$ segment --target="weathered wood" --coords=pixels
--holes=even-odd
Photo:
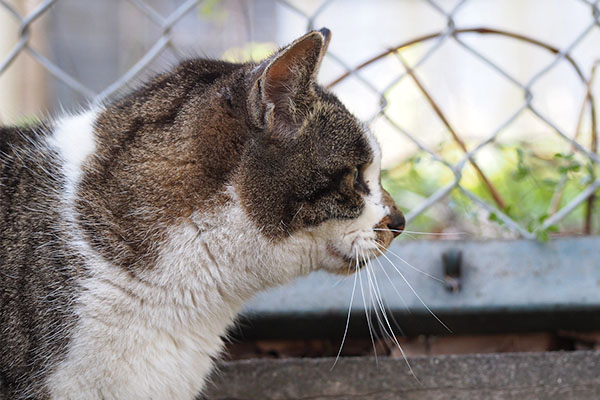
[[[529,353],[428,357],[410,359],[410,364],[417,378],[411,374],[404,359],[380,358],[376,364],[374,358],[341,358],[332,370],[334,359],[247,360],[223,363],[214,377],[206,398],[212,400],[338,400],[349,399],[372,400],[448,400],[452,399],[521,400],[531,399],[556,400],[572,400],[600,399],[600,352],[557,352],[553,353]]]

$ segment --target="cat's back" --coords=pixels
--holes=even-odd
[[[0,399],[25,397],[29,394],[43,398],[43,393],[37,392],[36,386],[41,385],[47,368],[59,357],[66,344],[66,332],[71,324],[72,282],[75,277],[71,268],[75,259],[65,249],[65,241],[62,232],[60,189],[63,185],[58,157],[48,144],[48,138],[52,133],[52,129],[44,124],[33,127],[0,127],[0,324],[2,331],[0,338]]]
[[[41,220],[48,221],[51,217],[47,206],[53,202],[58,201],[57,188],[60,184],[59,164],[52,153],[48,151],[47,138],[51,131],[49,127],[42,125],[32,127],[0,127],[0,216],[0,242],[4,242],[0,249],[3,270],[7,267],[7,262],[14,249],[8,244],[14,242],[19,236],[23,238],[34,232],[34,229],[25,229],[27,233],[22,232],[28,223]]]
[[[10,259],[16,256],[27,257],[19,245],[32,246],[32,242],[26,243],[19,239],[31,238],[31,234],[35,233],[38,223],[42,221],[48,222],[51,216],[41,210],[49,211],[48,205],[57,200],[55,188],[59,182],[59,175],[58,164],[51,153],[46,151],[46,139],[51,129],[44,125],[33,127],[0,127],[0,244],[1,265],[3,270],[10,267]]]

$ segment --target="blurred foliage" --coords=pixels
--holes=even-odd
[[[15,125],[22,128],[26,128],[35,126],[40,124],[42,121],[38,118],[34,116],[25,116],[15,122]]]
[[[274,43],[266,42],[249,42],[239,47],[232,47],[224,52],[221,58],[226,61],[235,62],[243,62],[263,60],[275,52],[278,48]]]
[[[223,6],[222,0],[204,0],[199,3],[198,8],[198,16],[202,19],[220,23],[225,23],[228,17],[227,8]]]
[[[583,234],[587,202],[581,204],[557,225],[550,226],[546,229],[540,229],[541,225],[550,215],[566,205],[598,177],[598,167],[577,153],[561,153],[541,154],[538,146],[525,143],[519,143],[511,146],[495,144],[488,146],[475,157],[485,174],[500,193],[507,205],[502,211],[528,231],[535,232],[538,239],[544,241],[554,234]],[[382,172],[383,186],[390,192],[403,210],[409,211],[441,188],[453,182],[454,174],[450,168],[420,151],[395,167]],[[504,224],[496,213],[485,211],[455,187],[446,197],[409,223],[406,229],[414,231],[437,232],[457,230],[485,237],[486,232],[496,229]],[[492,206],[497,207],[482,180],[470,164],[466,164],[459,184]],[[446,143],[439,146],[437,153],[452,165],[458,161],[463,153],[454,143]],[[599,233],[600,217],[595,211],[592,215],[592,233]]]

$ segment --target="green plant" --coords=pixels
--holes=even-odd
[[[542,227],[546,219],[567,204],[598,177],[598,167],[577,153],[540,152],[537,147],[527,143],[519,143],[512,145],[493,144],[487,148],[484,156],[477,158],[479,163],[490,181],[506,201],[506,207],[500,211],[515,221],[526,230],[535,234],[539,241],[547,241],[551,235],[581,234],[586,217],[586,206],[582,203],[557,224]],[[452,183],[455,178],[450,169],[424,152],[419,152],[393,168],[383,171],[382,183],[398,202],[401,208],[410,210],[444,186]],[[443,231],[459,221],[462,227],[471,226],[470,232],[476,233],[481,226],[486,224],[505,225],[496,212],[486,212],[456,188],[433,207],[443,208],[444,213],[428,212],[423,213],[410,222],[408,229],[418,231]],[[487,187],[470,165],[466,164],[462,172],[460,186],[487,202],[492,207],[496,206]],[[444,143],[439,146],[438,152],[442,158],[454,163],[456,159],[456,144]],[[592,233],[599,232],[600,216],[592,211]]]

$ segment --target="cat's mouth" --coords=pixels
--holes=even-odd
[[[350,275],[356,271],[362,269],[368,262],[371,257],[357,257],[349,256],[343,253],[337,249],[332,243],[328,243],[327,248],[330,255],[342,261],[344,266],[335,272],[344,275]]]
[[[345,275],[350,275],[356,271],[361,269],[370,262],[370,260],[384,253],[387,249],[396,235],[388,229],[382,227],[387,223],[384,221],[369,231],[353,231],[346,234],[351,237],[337,244],[335,241],[327,241],[327,251],[330,257],[335,260],[330,270],[335,273]],[[343,243],[349,241],[348,243]]]

